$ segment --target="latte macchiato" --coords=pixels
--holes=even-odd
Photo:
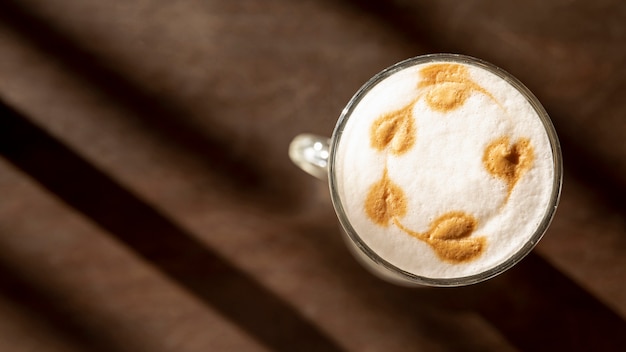
[[[503,71],[475,59],[452,55],[440,55],[404,62],[384,71],[369,82],[357,93],[342,114],[332,138],[329,179],[334,204],[344,229],[357,248],[376,263],[410,280],[435,285],[464,284],[459,278],[476,278],[468,282],[483,280],[511,266],[528,252],[542,236],[554,212],[560,189],[560,158],[557,139],[547,115],[527,89]]]

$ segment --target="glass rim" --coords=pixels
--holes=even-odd
[[[361,252],[376,265],[381,266],[402,281],[418,285],[445,287],[463,286],[485,281],[500,274],[514,266],[530,253],[544,235],[553,219],[560,199],[562,184],[563,172],[561,148],[556,131],[548,114],[534,94],[519,80],[504,70],[486,61],[465,55],[457,54],[440,53],[417,56],[404,60],[386,68],[372,77],[362,86],[356,92],[342,111],[334,129],[330,141],[330,151],[328,169],[328,179],[332,203],[341,225],[345,233],[356,247]],[[501,78],[510,84],[522,94],[532,106],[542,122],[550,144],[554,169],[553,186],[549,204],[539,224],[530,238],[516,253],[503,262],[489,269],[473,275],[451,278],[433,278],[414,274],[399,268],[381,257],[364,242],[353,228],[345,212],[338,190],[335,169],[335,163],[337,151],[336,147],[340,141],[345,126],[355,108],[369,91],[379,83],[395,73],[413,66],[431,62],[448,62],[461,63],[485,69]]]

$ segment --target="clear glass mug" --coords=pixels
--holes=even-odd
[[[357,259],[374,274],[387,281],[404,286],[427,286],[450,287],[474,284],[491,278],[509,269],[525,257],[535,246],[545,233],[553,218],[559,201],[562,182],[562,158],[558,138],[549,116],[537,99],[524,85],[511,75],[496,66],[475,58],[457,54],[432,54],[412,58],[398,63],[376,74],[358,90],[341,113],[330,138],[309,134],[302,134],[295,137],[289,146],[289,155],[292,161],[304,171],[317,178],[328,182],[332,202],[348,247]],[[366,95],[381,82],[398,72],[416,65],[439,62],[457,63],[478,67],[494,74],[510,84],[528,101],[540,119],[548,139],[552,155],[553,178],[549,204],[534,231],[522,247],[500,264],[478,273],[461,277],[443,278],[435,278],[417,275],[402,269],[386,260],[368,246],[355,230],[347,216],[339,193],[336,169],[337,147],[341,141],[345,126],[355,109]]]

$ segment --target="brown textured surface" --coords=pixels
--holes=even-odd
[[[249,351],[265,350],[436,351],[461,350],[626,350],[626,202],[626,100],[626,4],[619,0],[502,2],[482,0],[458,1],[296,1],[142,0],[130,1],[0,0],[0,97],[10,107],[2,107],[0,122],[0,351]],[[291,138],[302,131],[328,135],[341,109],[357,88],[377,71],[403,58],[431,52],[458,52],[486,59],[516,75],[541,99],[554,121],[563,145],[566,175],[561,205],[554,223],[534,253],[510,271],[483,284],[457,289],[408,289],[389,285],[369,275],[350,257],[340,237],[325,186],[289,164],[286,149]]]

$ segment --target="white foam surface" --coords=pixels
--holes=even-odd
[[[370,125],[381,115],[404,107],[419,95],[420,70],[429,63],[407,68],[388,77],[373,87],[354,109],[345,126],[337,147],[335,165],[337,189],[348,220],[362,241],[382,258],[401,269],[417,275],[432,278],[453,278],[479,274],[500,264],[519,251],[534,233],[550,205],[554,175],[553,158],[549,138],[537,113],[523,95],[510,84],[494,74],[477,66],[467,65],[472,80],[492,94],[500,104],[479,91],[474,91],[461,107],[446,113],[434,112],[422,98],[417,102],[414,111],[416,143],[407,153],[397,157],[370,147]],[[372,184],[381,179],[386,163],[389,178],[403,189],[407,197],[407,214],[401,218],[403,225],[418,232],[425,232],[433,220],[446,212],[461,211],[470,214],[479,221],[474,236],[485,236],[487,249],[480,257],[468,263],[452,264],[442,261],[428,244],[411,236],[392,225],[385,227],[373,223],[364,210],[365,199]],[[518,181],[508,199],[506,182],[487,173],[482,161],[486,146],[492,141],[507,135],[513,142],[519,138],[528,138],[534,149],[534,161],[531,168]]]

